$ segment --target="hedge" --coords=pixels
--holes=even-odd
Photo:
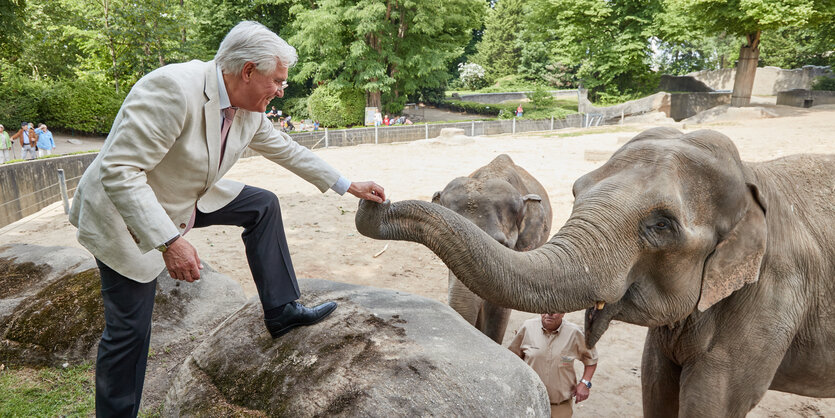
[[[325,127],[343,127],[363,124],[365,104],[365,95],[363,91],[351,88],[341,89],[337,89],[330,84],[326,84],[315,89],[307,100],[310,117],[320,122],[320,126]]]

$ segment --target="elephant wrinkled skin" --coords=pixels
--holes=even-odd
[[[466,177],[459,177],[451,181],[443,190],[434,194],[432,201],[452,210],[468,219],[504,246],[517,251],[526,251],[539,247],[547,241],[550,233],[552,213],[546,190],[534,177],[521,167],[517,166],[507,154],[501,154],[488,164]],[[448,303],[454,310],[488,337],[501,344],[512,310],[481,299],[471,291],[449,271]]]
[[[835,196],[835,155],[796,155],[759,163],[743,163],[731,139],[710,129],[686,133],[670,128],[654,128],[636,135],[599,168],[579,178],[574,185],[575,206],[565,225],[543,246],[527,253],[506,249],[456,213],[418,200],[379,204],[362,201],[355,221],[360,232],[373,238],[407,240],[426,244],[473,292],[494,303],[529,312],[586,310],[586,343],[593,347],[613,319],[648,327],[642,363],[642,392],[645,417],[743,417],[770,389],[817,397],[835,397]]]

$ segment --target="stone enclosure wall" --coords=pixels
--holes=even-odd
[[[797,89],[810,89],[815,78],[822,76],[832,76],[833,74],[829,67],[819,66],[807,66],[797,69],[784,69],[769,66],[757,68],[752,94],[763,96],[773,96],[782,91]],[[710,71],[703,71],[686,74],[702,82],[714,90],[732,90],[735,76],[735,68]]]

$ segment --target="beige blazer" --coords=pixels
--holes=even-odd
[[[323,192],[336,183],[340,174],[310,150],[293,141],[289,136],[277,130],[262,112],[238,111],[228,133],[224,158],[220,163],[220,133],[221,121],[216,66],[214,62],[191,61],[187,63],[167,65],[143,77],[128,94],[97,157],[83,175],[75,194],[69,216],[70,222],[78,228],[77,240],[97,258],[122,275],[140,282],[151,282],[164,268],[164,260],[155,248],[184,230],[196,205],[203,213],[218,210],[233,200],[243,188],[245,184],[221,179],[236,161],[245,148],[249,147],[313,184]]]

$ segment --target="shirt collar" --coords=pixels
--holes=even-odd
[[[556,330],[552,331],[550,331],[546,329],[543,327],[541,327],[542,330],[545,335],[558,335],[562,329],[565,321],[563,320],[560,324],[560,325]]]
[[[232,106],[225,86],[222,72],[219,66],[216,66],[217,72],[220,109],[224,109]]]

